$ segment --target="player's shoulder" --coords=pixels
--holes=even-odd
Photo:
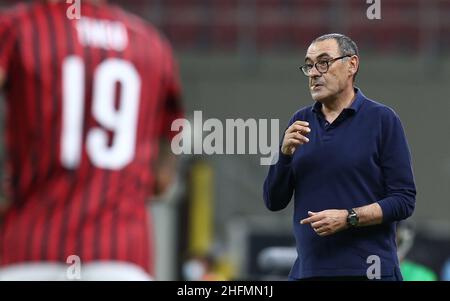
[[[165,38],[159,30],[149,21],[116,5],[109,5],[110,8],[114,13],[124,24],[130,31],[142,36],[145,36],[149,38],[153,41],[161,44],[165,44],[167,43]]]
[[[31,14],[35,5],[26,3],[21,3],[10,6],[0,9],[0,23],[6,24],[11,23],[20,19],[26,17]]]
[[[377,116],[381,118],[382,119],[398,118],[398,115],[396,111],[391,107],[377,100],[372,99],[365,96],[364,97],[364,101],[365,101],[364,105],[366,113],[371,115],[372,116]]]

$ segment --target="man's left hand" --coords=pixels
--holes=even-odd
[[[327,236],[348,228],[347,223],[348,210],[342,210],[332,209],[318,212],[314,212],[308,211],[309,217],[300,221],[301,224],[310,224],[314,231],[320,236]]]

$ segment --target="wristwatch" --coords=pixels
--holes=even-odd
[[[359,218],[357,214],[354,209],[347,209],[348,213],[347,220],[347,225],[352,228],[357,226],[359,221]]]

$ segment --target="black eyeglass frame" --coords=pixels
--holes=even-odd
[[[311,65],[309,64],[305,64],[299,67],[299,68],[303,73],[305,76],[309,77],[309,72],[313,69],[311,68],[316,68],[316,69],[320,74],[324,74],[327,73],[331,64],[340,59],[342,59],[347,57],[351,57],[354,55],[350,54],[349,54],[335,58],[327,60],[322,60],[317,62],[308,70],[306,70],[307,65]],[[326,67],[325,71],[321,71],[318,67],[319,62],[320,63],[326,63]]]

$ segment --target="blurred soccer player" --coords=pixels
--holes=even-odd
[[[163,185],[154,167],[163,159],[173,163],[173,157],[158,152],[161,138],[170,138],[170,123],[181,115],[178,78],[170,47],[154,28],[140,19],[102,1],[82,1],[81,19],[70,20],[65,14],[70,5],[62,1],[43,1],[16,7],[0,16],[0,84],[4,89],[7,100],[6,129],[7,175],[10,179],[10,206],[5,213],[0,230],[0,279],[65,280],[67,267],[66,260],[72,254],[81,259],[81,280],[149,280],[153,272],[151,226],[146,208],[146,201],[156,191],[163,191],[167,183],[167,171],[163,173]]]

